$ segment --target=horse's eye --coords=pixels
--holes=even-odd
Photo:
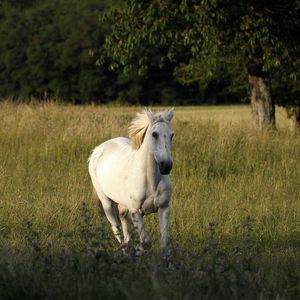
[[[152,132],[152,136],[155,138],[159,137],[158,136],[158,133],[156,132]]]

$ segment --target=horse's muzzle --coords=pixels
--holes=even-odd
[[[161,174],[164,175],[168,175],[172,169],[173,163],[171,160],[169,161],[161,161],[159,164],[159,169]]]

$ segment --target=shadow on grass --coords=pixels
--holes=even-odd
[[[253,230],[253,220],[248,217],[242,225],[244,231],[243,238],[236,242],[234,246],[222,243],[216,236],[217,225],[211,223],[207,231],[207,238],[204,242],[184,248],[175,243],[171,244],[169,249],[163,253],[159,249],[154,249],[139,257],[133,248],[127,256],[122,255],[121,251],[105,231],[94,230],[87,206],[83,205],[81,209],[81,218],[79,222],[79,237],[65,249],[57,249],[54,243],[50,242],[46,245],[41,245],[41,238],[31,223],[27,221],[27,246],[23,250],[13,249],[1,249],[0,270],[0,299],[142,299],[291,299],[299,297],[299,272],[285,272],[284,278],[269,273],[259,259],[259,250],[252,238]]]

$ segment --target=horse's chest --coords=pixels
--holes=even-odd
[[[144,175],[138,172],[133,172],[136,170],[131,170],[132,172],[128,176],[125,181],[127,180],[126,185],[129,196],[128,202],[130,202],[130,206],[134,209],[140,209],[142,206],[147,205],[153,206],[155,195],[157,194],[158,182],[159,180],[151,174],[151,177],[146,171]]]
[[[135,208],[135,209],[139,209],[143,206],[144,202],[148,201],[149,203],[149,199],[152,199],[152,203],[154,200],[154,198],[156,191],[148,185],[146,184],[146,180],[145,183],[142,185],[138,185],[130,191],[129,200],[131,202],[131,206]]]

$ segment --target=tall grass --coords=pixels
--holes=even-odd
[[[112,137],[127,135],[127,127],[131,119],[140,108],[130,107],[63,106],[54,104],[34,105],[14,104],[4,101],[0,106],[0,282],[0,299],[93,299],[104,298],[187,299],[262,298],[295,299],[299,298],[300,274],[300,202],[300,139],[291,134],[280,110],[278,116],[278,131],[257,133],[251,128],[250,111],[248,106],[232,107],[176,108],[173,126],[175,132],[173,156],[174,166],[171,176],[174,187],[171,231],[172,241],[172,255],[162,260],[158,247],[158,224],[156,215],[146,216],[146,225],[154,240],[152,251],[139,259],[133,251],[129,257],[123,257],[106,221],[99,215],[96,205],[91,202],[91,185],[87,170],[87,158],[95,146]]]

